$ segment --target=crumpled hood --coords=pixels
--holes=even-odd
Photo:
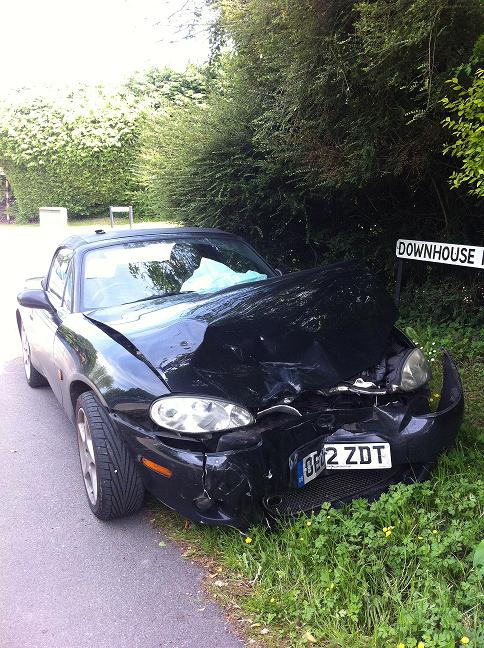
[[[377,363],[382,357],[397,314],[393,300],[370,272],[363,266],[354,262],[345,262],[236,286],[211,294],[183,294],[112,308],[95,310],[85,314],[90,320],[100,323],[122,335],[154,366],[173,393],[219,396],[255,409],[276,401],[285,395],[296,394],[302,391],[330,387]]]

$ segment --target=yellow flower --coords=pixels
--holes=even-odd
[[[330,584],[330,589],[334,589],[335,588],[335,584],[333,583]]]
[[[425,648],[425,646],[424,642],[420,641],[419,643],[418,641],[417,648]]]
[[[388,530],[388,527],[383,527],[383,531],[385,534]]]
[[[392,534],[392,532],[389,528],[385,533],[385,536],[388,537]]]
[[[435,529],[433,529],[432,532],[433,534],[437,534],[439,532]]]
[[[469,644],[470,640],[467,636],[463,636],[460,640],[460,642],[462,645],[466,645]]]
[[[397,647],[398,648],[405,648],[405,644],[403,643],[399,643]]]
[[[423,540],[423,537],[419,535],[417,537],[418,540]]]
[[[252,543],[252,538],[247,536],[245,539],[245,543],[248,544]]]
[[[275,598],[273,596],[270,600],[271,603],[274,603],[275,602]]]
[[[304,637],[307,642],[312,643],[317,643],[317,639],[314,636],[310,631],[306,631],[304,634]]]
[[[312,523],[309,519],[306,523],[307,526],[310,527]]]

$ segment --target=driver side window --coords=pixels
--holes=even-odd
[[[72,250],[68,248],[61,248],[56,254],[52,262],[49,274],[47,288],[50,300],[56,308],[60,308],[61,306],[68,275],[69,264],[73,254]]]

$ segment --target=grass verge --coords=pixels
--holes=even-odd
[[[155,523],[169,537],[183,544],[185,557],[199,559],[207,568],[209,588],[227,609],[230,617],[241,624],[249,641],[274,646],[297,646],[311,645],[352,648],[402,647],[409,648],[453,648],[457,645],[484,646],[484,635],[479,622],[482,608],[482,568],[473,566],[474,551],[482,537],[483,495],[481,446],[484,416],[481,392],[484,375],[482,363],[483,335],[479,330],[455,325],[448,328],[415,323],[410,333],[429,354],[442,342],[457,357],[463,377],[466,399],[465,420],[455,449],[442,458],[430,482],[408,486],[397,485],[370,506],[364,499],[338,510],[328,507],[310,518],[303,517],[284,525],[275,533],[260,527],[251,529],[247,536],[235,530],[209,529],[191,523],[188,527],[178,515],[155,505]]]
[[[68,217],[68,226],[79,227],[97,227],[110,228],[110,216]],[[135,216],[134,221],[134,228],[142,223],[153,223],[154,226],[173,227],[182,226],[178,222],[158,217],[146,218],[142,218]],[[39,223],[25,223],[21,222],[17,223],[14,222],[9,224],[0,222],[0,226],[7,228],[16,228],[20,227],[39,228]],[[128,216],[116,214],[114,223],[116,228],[121,226],[125,226],[129,225],[129,220]]]

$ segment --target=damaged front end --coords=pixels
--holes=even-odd
[[[111,415],[140,464],[146,488],[169,507],[194,520],[208,524],[246,527],[261,520],[316,510],[325,502],[340,503],[356,497],[373,498],[393,483],[425,479],[440,453],[452,445],[463,416],[463,391],[457,370],[447,351],[443,351],[443,386],[437,411],[429,409],[429,367],[423,354],[395,325],[397,313],[392,299],[366,268],[354,263],[343,263],[227,289],[209,296],[194,295],[139,304],[126,311],[90,312],[89,318],[114,336],[121,336],[127,349],[131,345],[164,383],[168,392],[151,402],[149,414],[138,424],[113,409]],[[161,475],[143,464],[143,458],[163,468]]]
[[[449,354],[443,349],[442,356],[443,383],[437,410],[430,411],[428,384],[408,393],[394,388],[395,358],[403,359],[413,345],[395,328],[386,354],[380,363],[341,385],[327,390],[310,390],[285,399],[259,412],[256,422],[249,426],[196,439],[157,437],[143,440],[143,449],[137,453],[171,468],[172,479],[162,479],[146,470],[147,486],[160,500],[193,520],[212,525],[231,525],[243,528],[268,518],[273,519],[318,510],[324,502],[341,504],[357,497],[374,498],[394,483],[420,481],[426,478],[441,452],[452,446],[463,416],[463,394],[459,374]],[[345,466],[330,466],[335,449],[343,449],[343,459],[350,462]],[[368,466],[372,451],[376,458],[387,459],[381,447],[388,448],[389,464]],[[305,470],[310,474],[303,476],[300,471]]]
[[[235,518],[247,525],[266,516],[277,517],[316,510],[325,502],[340,503],[359,497],[374,498],[394,483],[424,480],[441,452],[452,446],[463,416],[463,393],[459,375],[449,353],[442,351],[443,383],[437,411],[430,411],[427,385],[416,392],[357,393],[350,391],[332,393],[306,393],[290,403],[299,414],[280,411],[266,414],[243,436],[240,431],[226,433],[218,439],[216,452],[207,453],[204,486],[212,505],[203,514],[215,516],[209,522],[220,523],[231,510]],[[361,465],[361,460],[369,462],[371,450],[380,448],[388,444],[391,461],[388,467]],[[342,457],[350,462],[346,467],[328,465],[333,457],[335,448],[348,448]],[[307,467],[310,479],[305,482],[300,472]]]

